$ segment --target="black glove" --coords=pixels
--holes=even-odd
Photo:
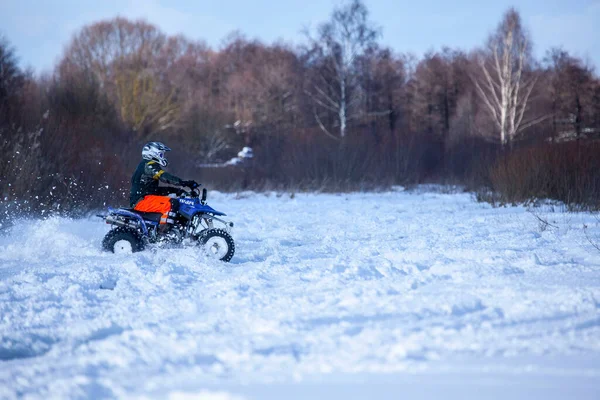
[[[190,181],[182,181],[181,186],[190,188],[191,190],[195,189],[201,185],[192,180],[188,180]]]

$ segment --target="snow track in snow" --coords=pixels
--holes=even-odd
[[[589,244],[580,226],[588,224],[591,235],[600,237],[598,221],[589,214],[545,213],[555,227],[540,227],[538,220],[521,207],[495,209],[473,201],[468,194],[390,192],[379,194],[270,196],[251,194],[236,197],[214,193],[208,203],[228,213],[235,224],[236,253],[230,265],[209,260],[193,249],[159,249],[125,256],[100,252],[101,239],[109,228],[98,220],[55,219],[22,222],[0,237],[0,398],[185,397],[233,399],[242,398],[397,398],[402,394],[424,398],[507,397],[539,395],[548,398],[594,398],[600,391],[600,253]]]

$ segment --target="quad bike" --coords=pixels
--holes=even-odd
[[[143,251],[149,244],[159,244],[164,243],[178,245],[192,244],[204,248],[209,256],[227,262],[233,257],[235,250],[235,244],[230,232],[234,224],[218,217],[227,216],[206,204],[207,191],[203,188],[201,197],[198,189],[194,189],[190,193],[180,192],[179,197],[179,209],[174,219],[174,223],[168,231],[164,232],[159,228],[160,224],[161,213],[140,212],[129,208],[108,208],[108,215],[97,215],[113,228],[105,236],[102,243],[103,249],[116,253],[125,253]],[[215,222],[221,225],[219,227],[215,226]]]

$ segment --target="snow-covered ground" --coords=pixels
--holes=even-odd
[[[22,222],[0,238],[0,399],[25,398],[319,399],[482,398],[600,398],[600,252],[589,243],[581,225],[588,224],[588,236],[600,238],[600,224],[593,215],[538,211],[553,225],[545,226],[522,207],[496,209],[473,201],[469,194],[391,192],[379,194],[268,196],[261,194],[238,196],[215,194],[208,201],[235,221],[236,253],[230,265],[208,260],[192,249],[165,249],[118,256],[100,251],[100,242],[108,227],[96,219],[81,220],[55,219]]]

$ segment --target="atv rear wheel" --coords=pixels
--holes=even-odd
[[[209,256],[225,262],[229,262],[233,256],[235,251],[235,244],[231,235],[223,229],[209,229],[202,232],[198,240],[201,245],[202,245]]]
[[[144,248],[144,242],[139,234],[131,229],[125,228],[116,228],[107,233],[102,244],[105,250],[118,254],[127,254],[142,251]]]

